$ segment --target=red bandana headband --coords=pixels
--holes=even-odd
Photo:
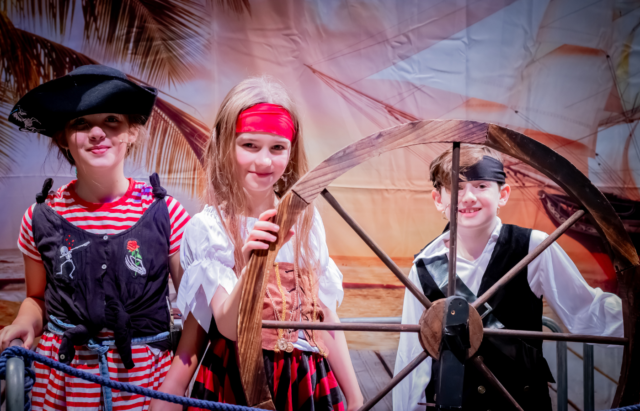
[[[264,132],[282,136],[292,142],[295,134],[294,124],[289,112],[281,106],[271,104],[261,103],[253,106],[241,112],[237,118],[236,133],[251,132]]]

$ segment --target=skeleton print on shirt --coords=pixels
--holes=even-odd
[[[80,249],[89,245],[91,243],[88,241],[79,245],[75,245],[75,240],[71,238],[71,235],[67,235],[63,242],[66,244],[59,248],[60,254],[59,259],[60,263],[59,270],[56,274],[67,278],[73,279],[73,274],[76,268],[74,262],[72,258],[72,251]]]

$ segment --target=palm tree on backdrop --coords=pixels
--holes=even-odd
[[[76,0],[0,0],[0,175],[7,173],[18,153],[18,140],[7,119],[11,108],[27,91],[42,83],[64,75],[82,65],[110,62],[130,67],[130,79],[159,88],[176,85],[190,80],[197,68],[205,63],[208,27],[206,18],[216,4],[239,14],[250,11],[249,0],[108,0],[82,0],[83,31],[82,52],[72,49],[50,39],[62,39],[71,29],[76,9]],[[197,191],[196,183],[202,168],[199,160],[209,131],[205,124],[174,106],[164,99],[159,98],[149,123],[149,139],[146,146],[136,151],[132,157],[133,161],[162,174],[167,183],[179,186],[193,193]]]

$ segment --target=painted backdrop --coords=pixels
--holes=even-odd
[[[564,155],[609,197],[635,242],[640,228],[640,130],[640,0],[262,0],[31,0],[4,0],[0,6],[0,249],[15,249],[20,220],[45,178],[54,177],[54,188],[73,180],[75,171],[58,159],[45,137],[18,132],[6,119],[12,106],[27,90],[85,64],[107,63],[124,71],[134,80],[161,88],[160,98],[149,125],[150,141],[128,160],[126,174],[142,180],[155,170],[191,214],[199,211],[202,189],[200,156],[220,102],[231,87],[248,76],[271,75],[284,83],[300,109],[308,154],[313,166],[344,146],[381,129],[417,119],[463,119],[495,123],[523,132]],[[384,154],[348,172],[329,187],[335,196],[390,256],[407,272],[414,254],[441,232],[445,224],[431,202],[428,164],[445,146],[420,146]],[[339,312],[342,317],[400,315],[403,290],[363,243],[320,198],[317,205],[325,221],[330,252],[345,274],[346,296]],[[517,161],[507,159],[508,182],[514,187],[511,202],[500,214],[503,221],[550,232],[576,207],[552,182]],[[599,240],[587,220],[559,240],[589,283],[615,292],[615,274]],[[398,339],[352,333],[349,338],[353,348],[384,344],[394,349]]]
[[[0,17],[0,183],[4,196],[0,216],[0,249],[15,248],[19,222],[45,177],[54,177],[56,186],[69,182],[75,173],[48,150],[46,138],[20,133],[5,120],[13,103],[30,88],[84,64],[101,63],[121,68],[135,79],[161,88],[161,99],[152,119],[150,143],[132,158],[127,173],[141,179],[156,170],[192,214],[200,209],[198,195],[202,190],[198,158],[221,99],[233,85],[248,76],[268,74],[284,82],[301,110],[307,147],[313,166],[345,145],[378,130],[415,119],[452,118],[492,122],[521,131],[561,152],[609,195],[632,234],[638,229],[639,169],[638,131],[640,79],[640,3],[636,1],[517,0],[339,1],[190,0],[186,1],[32,1],[6,0]],[[425,146],[388,153],[351,171],[332,185],[332,192],[389,254],[407,267],[413,254],[440,232],[444,224],[431,203],[428,164],[443,147]],[[509,181],[515,188],[511,204],[503,210],[503,220],[549,232],[573,205],[535,171],[512,160],[508,165]],[[563,237],[560,241],[590,282],[614,290],[613,273],[598,241],[587,229]],[[319,204],[327,225],[330,251],[344,266],[374,264],[370,251],[325,205]],[[376,277],[353,281],[383,282]]]

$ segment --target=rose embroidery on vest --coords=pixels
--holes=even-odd
[[[64,241],[65,245],[61,246],[59,250],[61,255],[60,256],[61,263],[60,264],[60,268],[56,275],[61,275],[73,279],[73,274],[76,268],[74,263],[72,259],[72,251],[88,246],[91,243],[88,241],[80,245],[74,247],[76,241],[68,234]]]
[[[146,270],[143,264],[142,258],[140,252],[140,247],[136,240],[129,240],[126,245],[128,254],[125,257],[125,262],[128,268],[134,272],[134,278],[137,274],[141,275],[146,275]]]

